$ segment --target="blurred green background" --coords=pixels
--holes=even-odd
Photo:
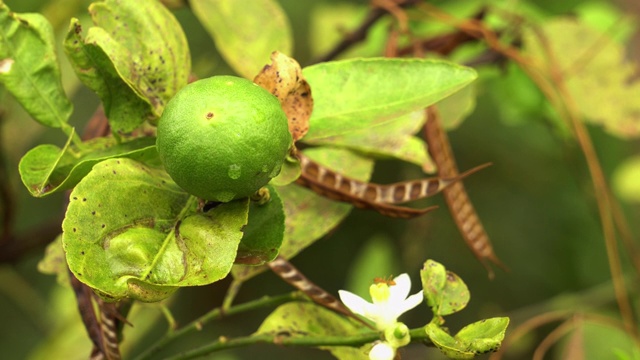
[[[447,323],[453,330],[478,319],[496,316],[512,316],[512,327],[547,310],[598,308],[597,312],[615,315],[616,308],[598,213],[583,155],[574,141],[555,127],[536,91],[517,100],[504,95],[510,81],[522,75],[513,65],[502,69],[479,69],[476,110],[449,136],[461,170],[491,161],[494,165],[464,181],[468,192],[501,260],[509,267],[508,273],[498,269],[494,280],[489,280],[485,271],[464,244],[440,196],[427,201],[440,206],[440,210],[410,221],[386,218],[370,211],[355,210],[337,229],[292,260],[293,264],[320,286],[335,294],[339,288],[365,292],[372,277],[407,272],[414,281],[413,293],[419,289],[419,270],[426,258],[434,259],[459,275],[470,287],[471,301],[467,309],[450,317]],[[87,359],[91,345],[81,325],[71,288],[56,284],[54,277],[38,273],[37,264],[44,254],[44,243],[58,232],[63,212],[63,196],[32,199],[21,183],[16,170],[20,157],[38,143],[62,144],[65,140],[58,132],[49,130],[33,121],[2,88],[0,93],[2,116],[0,132],[4,163],[3,175],[10,179],[16,212],[13,232],[24,242],[15,248],[3,247],[0,260],[0,359]],[[279,0],[291,22],[295,39],[295,57],[303,66],[311,62],[315,38],[336,37],[334,28],[319,34],[312,28],[317,9],[348,4],[367,7],[367,1],[313,1]],[[189,40],[196,76],[233,73],[217,53],[212,41],[193,15],[185,8],[175,10]],[[208,286],[181,290],[167,302],[178,324],[184,324],[221,304],[229,280]],[[247,335],[256,330],[268,309],[212,323],[195,335],[171,345],[160,357],[210,342],[222,335],[229,337]],[[141,351],[168,329],[159,306],[152,304],[135,305],[131,319],[135,327],[125,330],[124,358]],[[90,1],[72,0],[8,0],[4,2],[15,12],[43,12],[54,25],[60,43],[71,15],[87,21],[86,9]],[[640,142],[613,137],[598,127],[588,127],[604,169],[609,179],[625,159],[640,152]],[[215,354],[210,359],[250,359],[259,354],[261,359],[330,359],[329,353],[311,349],[259,345]],[[61,56],[64,87],[76,106],[71,122],[80,129],[98,105],[98,97],[79,83],[63,56]],[[238,304],[268,294],[279,294],[293,290],[273,274],[267,272],[245,283],[237,299]],[[384,183],[423,176],[417,167],[392,161],[379,161],[372,180]],[[571,14],[586,2],[544,0],[528,5],[547,15]],[[530,350],[553,327],[544,327],[516,345],[511,355],[514,359],[531,357]],[[640,233],[640,204],[621,201],[634,235]],[[438,351],[415,345],[404,350],[403,358],[440,358]],[[421,326],[431,316],[425,305],[404,319],[409,326]],[[639,10],[636,0],[603,3],[629,13]],[[640,62],[638,34],[630,36],[628,58]],[[609,345],[617,341],[613,331],[591,328],[594,334],[607,334]],[[587,358],[603,359],[594,349]]]

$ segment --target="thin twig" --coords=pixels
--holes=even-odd
[[[388,13],[386,9],[379,7],[373,7],[369,12],[363,22],[353,31],[345,35],[341,41],[332,49],[324,55],[311,62],[312,63],[318,63],[332,60],[356,44],[366,39],[368,32],[373,25],[379,21],[382,17]],[[400,8],[412,5],[416,3],[416,0],[399,0],[396,5],[396,6]]]
[[[233,306],[223,311],[223,307],[215,308],[204,315],[181,328],[175,331],[169,332],[149,348],[135,358],[137,360],[144,360],[151,359],[153,355],[160,351],[168,344],[193,332],[201,330],[204,325],[212,321],[223,317],[230,316],[262,308],[277,306],[287,302],[304,300],[306,298],[298,292],[291,293],[272,297],[265,297],[242,304]]]
[[[348,336],[302,336],[298,337],[288,333],[274,334],[263,334],[231,339],[224,338],[207,345],[164,359],[167,360],[183,360],[197,358],[211,353],[217,351],[244,346],[262,343],[268,343],[280,346],[290,346],[321,347],[330,346],[359,347],[380,339],[380,333],[372,331]],[[430,345],[430,340],[423,328],[410,329],[411,342],[422,342]]]

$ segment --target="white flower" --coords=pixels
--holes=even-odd
[[[396,349],[386,342],[379,342],[373,346],[369,353],[369,358],[372,360],[393,360],[395,356]]]
[[[411,286],[411,280],[406,273],[401,275],[388,282],[377,282],[370,286],[370,293],[373,303],[370,303],[358,296],[348,291],[340,290],[339,293],[341,300],[347,307],[355,313],[363,316],[375,322],[377,329],[383,331],[395,325],[400,315],[415,307],[422,302],[423,296],[422,291],[408,297]]]

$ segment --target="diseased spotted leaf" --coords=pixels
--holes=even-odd
[[[129,297],[143,301],[158,301],[168,296],[180,287],[209,284],[225,277],[231,269],[248,215],[248,198],[219,205],[206,213],[197,212],[197,201],[174,183],[163,170],[152,168],[130,159],[117,158],[103,161],[94,166],[92,171],[73,189],[63,225],[63,243],[70,269],[80,281],[95,289],[106,300],[116,300]]]

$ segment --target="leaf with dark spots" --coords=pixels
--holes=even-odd
[[[248,199],[222,204],[206,213],[197,213],[197,200],[178,187],[163,170],[149,167],[130,159],[121,158],[105,160],[95,165],[90,173],[81,180],[73,190],[63,225],[63,241],[69,267],[79,280],[91,287],[104,298],[111,301],[129,297],[144,301],[158,301],[168,296],[180,287],[209,284],[226,276],[231,269],[242,234],[240,230],[248,221]]]
[[[311,93],[311,88],[304,78],[299,64],[293,59],[279,52],[275,51],[271,54],[271,64],[265,66],[259,74],[254,78],[254,82],[270,92],[278,98],[289,122],[289,129],[295,142],[306,134],[309,128],[309,121],[313,108],[313,99]]]
[[[470,298],[470,294],[466,285],[455,273],[446,270],[444,266],[432,260],[427,260],[424,265],[420,273],[425,297],[427,301],[427,305],[432,309],[434,316],[438,317],[452,314],[461,310],[466,307]]]
[[[32,149],[24,155],[19,164],[19,171],[24,184],[33,196],[41,197],[69,189],[76,185],[85,175],[89,173],[94,165],[104,160],[117,157],[128,157],[149,164],[159,165],[159,160],[155,146],[155,139],[151,137],[144,137],[125,142],[118,142],[113,138],[95,138],[84,143],[81,150],[71,145],[71,136],[62,149],[54,145],[40,145]]]
[[[116,49],[117,44],[112,41],[108,40],[108,35],[101,28],[92,28],[91,37],[85,40],[82,36],[78,19],[72,19],[68,33],[64,43],[64,49],[79,79],[99,96],[103,104],[104,110],[113,131],[117,133],[128,133],[152,116],[151,108],[149,102],[142,98],[128,86],[118,73],[112,61],[107,55],[107,51],[115,52],[115,50],[104,50],[108,46]]]
[[[132,1],[106,0],[93,3],[89,9],[95,26],[90,28],[85,39],[80,36],[77,19],[73,21],[65,43],[66,50],[78,75],[84,83],[98,93],[105,105],[105,110],[115,131],[129,132],[147,118],[153,122],[160,116],[166,103],[176,92],[187,84],[191,63],[186,38],[177,20],[161,3],[153,0]],[[127,112],[133,113],[133,118],[127,118]]]
[[[280,306],[273,311],[261,324],[256,334],[271,334],[275,336],[285,333],[292,337],[317,336],[347,336],[360,332],[364,325],[351,321],[347,318],[314,303],[308,302],[291,302]],[[347,350],[350,356],[346,357],[338,357],[345,359],[361,359],[363,352],[359,349],[335,346],[331,347],[322,347],[323,350],[329,350],[335,355],[339,352]]]

